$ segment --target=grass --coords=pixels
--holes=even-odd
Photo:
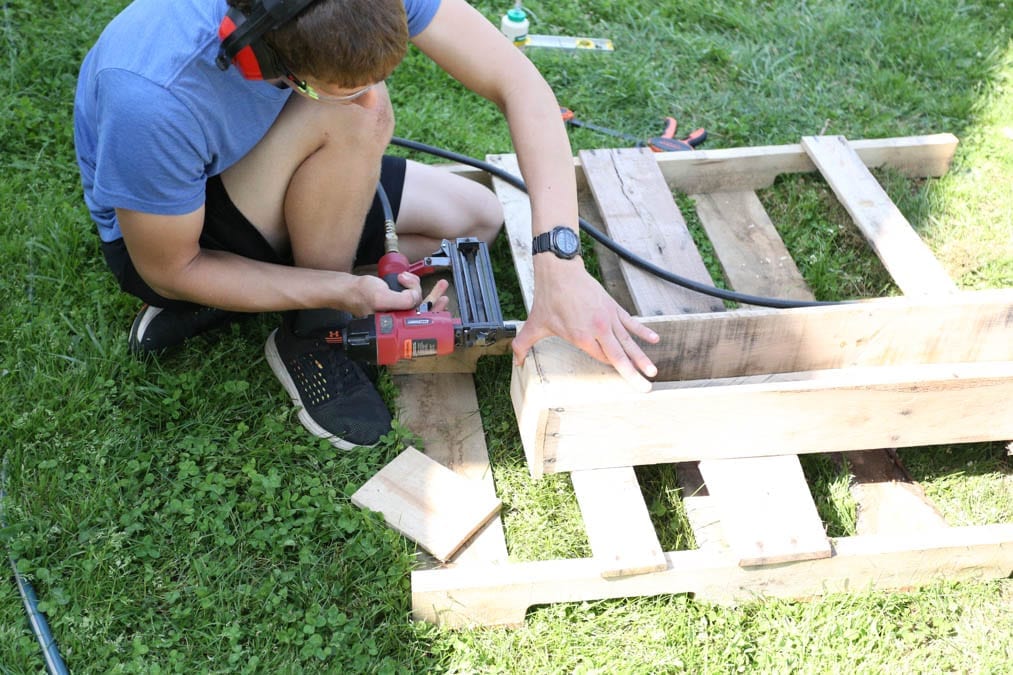
[[[64,657],[74,672],[946,672],[1004,672],[1013,658],[1013,586],[1007,581],[936,585],[904,593],[853,592],[805,602],[766,600],[726,609],[679,595],[533,608],[521,629],[448,631],[408,622],[412,547],[371,515],[350,506],[348,495],[408,443],[409,431],[398,428],[381,448],[369,453],[340,453],[306,435],[262,360],[262,342],[278,317],[256,317],[159,360],[136,361],[126,354],[126,331],[137,304],[116,292],[82,203],[71,143],[71,101],[78,63],[103,26],[125,2],[5,0],[0,7],[0,255],[0,450],[8,459],[7,527],[0,536],[37,589]],[[683,130],[706,126],[710,148],[798,142],[799,136],[823,132],[863,139],[950,131],[962,139],[952,170],[940,180],[914,181],[881,174],[886,189],[962,288],[1013,287],[1013,7],[1009,3],[924,0],[851,2],[578,0],[567,4],[530,1],[535,32],[611,37],[615,54],[531,53],[564,104],[589,121],[644,136],[659,132],[661,117],[675,115]],[[485,359],[476,381],[513,559],[585,556],[588,547],[566,477],[529,481],[508,398],[509,359]],[[811,177],[784,178],[760,196],[817,296],[827,299],[897,293],[820,180]],[[479,156],[512,150],[497,112],[412,53],[390,82],[398,113],[398,134]],[[953,525],[1013,521],[1013,469],[1001,443],[904,451],[908,467]],[[44,666],[8,575],[0,584],[0,672],[36,673]],[[666,549],[693,546],[669,468],[638,469]],[[806,458],[805,469],[831,534],[851,534],[855,517],[839,472],[818,458]],[[502,245],[494,252],[506,315],[521,318],[522,311]],[[573,149],[616,146],[616,140],[574,129]],[[511,3],[473,3],[494,20]]]

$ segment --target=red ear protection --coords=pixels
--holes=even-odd
[[[316,0],[261,0],[253,3],[248,15],[235,7],[229,8],[218,29],[218,36],[222,42],[215,62],[222,71],[227,70],[230,64],[235,64],[244,78],[251,80],[274,79],[285,75],[286,69],[273,49],[262,39],[265,34],[280,27],[292,19]]]
[[[240,49],[229,59],[225,56],[224,51],[219,54],[218,61],[219,68],[223,70],[227,69],[230,62],[235,65],[244,78],[250,80],[263,80],[284,76],[284,71],[273,49],[260,39],[256,39]],[[224,43],[230,36],[234,35],[239,26],[246,22],[247,17],[239,10],[235,8],[230,8],[220,24],[218,31],[219,39]],[[225,57],[225,67],[221,66]]]

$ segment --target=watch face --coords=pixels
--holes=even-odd
[[[558,251],[565,256],[573,257],[578,253],[580,245],[579,238],[570,228],[562,227],[555,230],[554,235],[554,243]]]

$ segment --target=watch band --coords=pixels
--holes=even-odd
[[[534,237],[532,241],[532,254],[536,254],[552,250],[551,244],[552,240],[552,231],[540,234]]]

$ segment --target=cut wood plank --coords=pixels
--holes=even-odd
[[[585,476],[571,473],[571,482],[580,507],[591,547],[603,576],[613,577],[663,569],[666,564],[661,554],[662,550],[645,504],[633,468],[621,467]],[[504,209],[506,228],[525,305],[529,310],[534,299],[534,276],[530,250],[531,232],[530,202],[525,194],[496,178],[494,185]],[[492,162],[517,175],[519,171],[515,155],[489,157]],[[511,384],[511,393],[519,383],[515,369]]]
[[[481,487],[489,498],[496,498],[496,493],[478,403],[471,374],[429,374],[425,375],[395,375],[393,380],[399,391],[398,404],[398,417],[403,424],[424,440],[424,453],[444,466]],[[508,555],[501,517],[496,515],[458,552],[454,562],[461,563],[506,561]]]
[[[624,391],[618,396],[602,398],[600,387],[590,387],[583,401],[572,397],[568,404],[543,408],[531,442],[542,451],[542,471],[554,472],[704,459],[775,455],[1006,440],[1013,435],[1013,361],[857,368],[716,380],[655,384],[654,391],[646,394]],[[657,434],[660,428],[678,429],[678,436]],[[742,429],[750,430],[743,441]]]
[[[830,556],[830,548],[797,457],[753,459],[740,473],[732,459],[699,468],[708,482],[709,499],[722,516],[721,533],[739,556],[742,565],[768,563]],[[653,251],[678,251],[679,255],[659,256],[653,262],[699,283],[713,283],[651,152],[645,150],[580,152],[585,175],[609,235],[618,242],[649,259]],[[724,311],[723,302],[634,272],[629,264],[621,266],[638,315],[675,312]],[[699,542],[714,538],[714,529],[705,523],[713,520],[695,506],[686,513],[703,522],[694,532]],[[676,475],[684,477],[686,467],[679,466]],[[708,473],[714,476],[716,488],[711,489]],[[638,217],[632,220],[627,214],[634,209]],[[736,480],[741,472],[749,479]]]
[[[905,294],[933,294],[954,292],[957,288],[940,264],[844,137],[803,137],[803,146],[897,284]]]
[[[443,562],[449,560],[464,542],[468,539],[500,510],[501,500],[489,496],[482,487],[455,473],[410,446],[371,478],[351,496],[351,502],[357,506],[379,512],[391,527],[415,542]]]
[[[590,546],[601,567],[603,577],[610,578],[665,570],[667,565],[634,471],[631,467],[572,472],[571,478],[585,524]]]
[[[522,624],[528,607],[545,604],[692,592],[696,597],[724,603],[753,602],[763,597],[803,598],[861,590],[906,589],[940,581],[1002,579],[1013,573],[1013,524],[959,527],[923,534],[848,537],[834,540],[834,557],[782,565],[741,568],[734,556],[706,550],[666,552],[668,568],[661,572],[606,580],[600,576],[597,562],[591,559],[554,560],[493,566],[462,566],[452,569],[413,572],[411,581],[413,618],[449,626]]]

